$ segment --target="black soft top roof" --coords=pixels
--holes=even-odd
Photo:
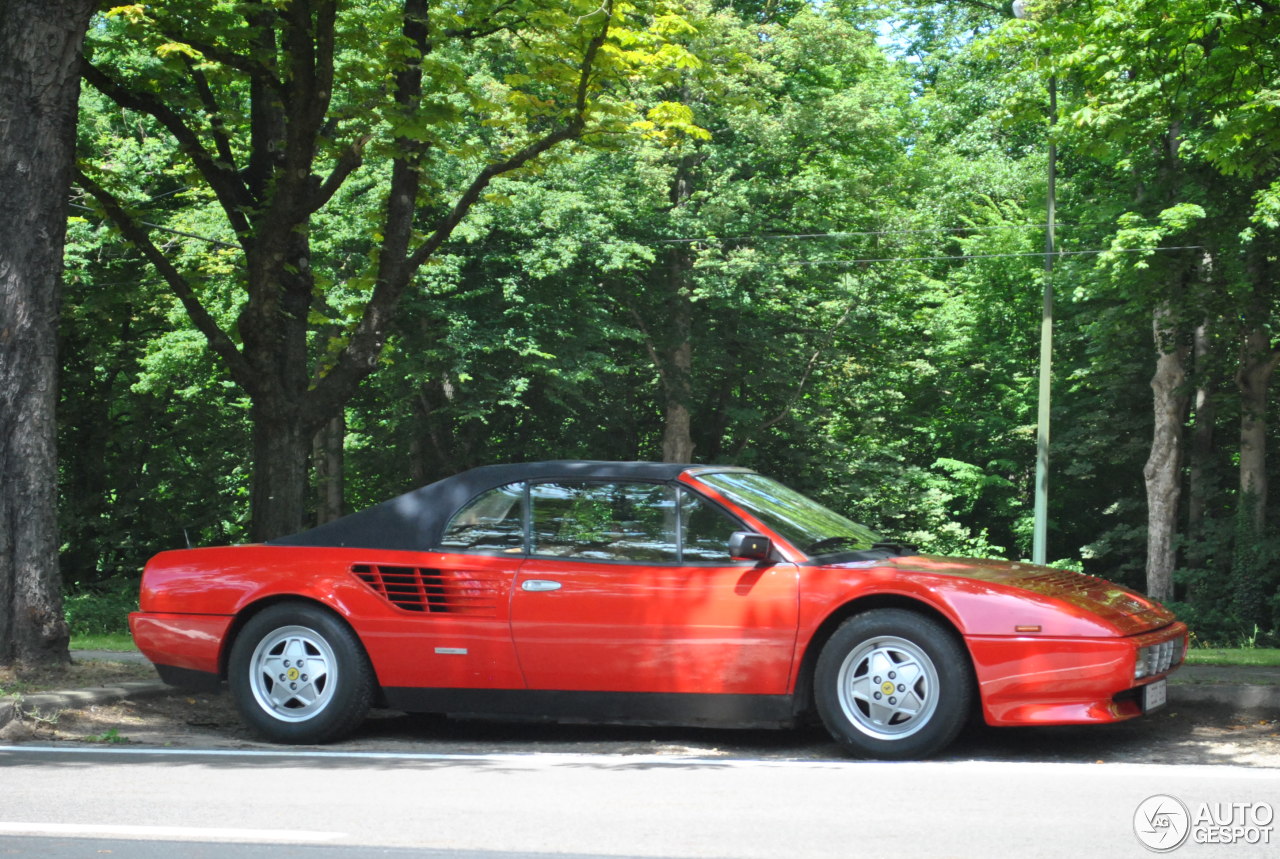
[[[424,551],[438,546],[445,527],[456,510],[484,491],[518,481],[575,480],[631,480],[665,482],[674,481],[682,472],[699,466],[653,462],[619,462],[563,460],[483,466],[446,478],[366,509],[299,533],[266,541],[268,545],[341,547],[391,550]]]

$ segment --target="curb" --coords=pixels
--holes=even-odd
[[[1168,698],[1170,703],[1225,704],[1243,711],[1263,710],[1274,714],[1280,710],[1280,686],[1209,684],[1202,685],[1187,684],[1168,687]]]
[[[53,718],[61,710],[76,709],[128,699],[155,697],[171,692],[173,688],[159,681],[131,681],[112,685],[84,689],[47,692],[0,700],[0,731],[13,721],[19,721],[28,715],[44,718]]]

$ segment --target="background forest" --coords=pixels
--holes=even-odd
[[[1280,121],[1280,17],[1270,3],[1220,0],[1043,0],[1021,21],[1001,2],[886,3],[678,0],[656,4],[480,2],[443,10],[422,3],[192,2],[122,7],[94,18],[88,37],[62,316],[60,425],[62,570],[73,620],[103,593],[133,599],[144,560],[166,547],[254,540],[317,523],[478,464],[547,458],[656,459],[747,465],[772,475],[885,534],[934,552],[1029,558],[1049,145],[1056,143],[1055,297],[1049,560],[1169,597],[1203,643],[1275,642],[1280,625],[1280,538],[1267,482],[1277,477],[1274,368],[1280,359]],[[416,4],[423,32],[388,24]],[[616,22],[606,41],[589,24],[598,8]]]

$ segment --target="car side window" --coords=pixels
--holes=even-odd
[[[524,483],[514,483],[482,493],[458,511],[446,526],[441,542],[441,548],[446,551],[512,554],[524,550]]]
[[[729,539],[734,531],[742,530],[742,525],[717,506],[690,491],[680,490],[680,510],[683,528],[682,533],[683,562],[687,564],[731,564],[732,560],[728,552]]]
[[[587,560],[674,563],[678,560],[676,523],[677,517],[675,488],[667,485],[639,483],[558,482],[535,484],[530,488],[532,533],[531,546],[533,554]]]

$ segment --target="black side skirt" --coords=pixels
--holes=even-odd
[[[688,693],[635,693],[523,690],[453,689],[402,687],[388,687],[384,690],[387,707],[409,712],[438,713],[457,716],[496,716],[565,721],[657,725],[740,727],[785,727],[795,724],[794,699],[789,695],[708,694]]]
[[[155,668],[161,679],[166,684],[196,691],[215,692],[220,691],[222,684],[218,674],[171,666],[156,664]]]

